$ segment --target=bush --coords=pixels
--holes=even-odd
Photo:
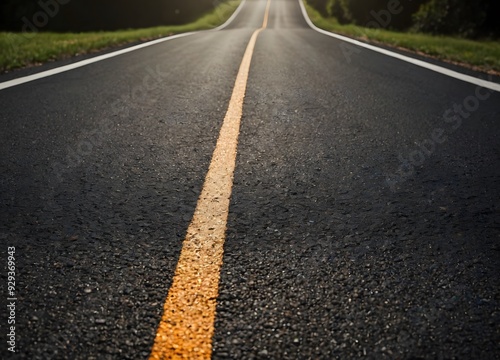
[[[401,0],[396,2],[396,0],[333,0],[331,4],[330,11],[332,16],[336,17],[340,24],[352,23],[360,26],[373,27],[382,27],[390,29],[403,30],[409,29],[412,25],[412,16],[426,0]],[[392,14],[388,23],[380,23],[380,16],[381,12],[387,14],[386,11],[393,6],[398,9],[397,13]]]
[[[347,24],[351,22],[350,18],[346,12],[344,5],[341,0],[333,0],[330,5],[330,14],[338,20],[340,24]]]
[[[484,1],[478,0],[474,1],[462,0],[432,0],[423,5],[414,17],[415,29],[419,31],[435,34],[456,35],[467,37],[474,37],[479,35],[486,20],[488,1]]]
[[[327,17],[330,15],[328,7],[329,7],[330,0],[308,0],[308,4],[310,5],[318,11],[323,17]]]

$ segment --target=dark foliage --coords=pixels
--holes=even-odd
[[[494,0],[366,0],[308,0],[310,4],[318,10],[324,16],[330,15],[336,17],[341,24],[352,23],[361,26],[383,28],[398,30],[406,30],[413,28],[419,31],[437,34],[459,35],[465,37],[500,37],[500,22],[498,18],[500,14],[500,0]]]
[[[110,30],[181,24],[190,22],[214,8],[221,1],[215,0],[145,0],[139,1],[121,0],[3,0],[0,6],[0,29],[14,31],[29,30],[33,27],[41,31],[81,31]]]
[[[388,28],[389,29],[405,30],[412,26],[412,16],[419,8],[426,0],[333,0],[331,3],[331,14],[338,19],[340,23],[353,23],[360,26]]]
[[[418,12],[414,15],[415,28],[420,31],[436,34],[458,35],[471,38],[481,36],[499,37],[500,33],[500,26],[498,20],[500,13],[500,4],[498,0],[477,0],[473,1],[463,0],[432,0],[422,6]]]
[[[308,0],[308,3],[318,11],[321,15],[325,17],[329,16],[328,8],[330,0]]]

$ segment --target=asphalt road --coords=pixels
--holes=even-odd
[[[500,359],[500,121],[500,94],[361,48],[347,60],[342,50],[342,42],[312,30],[305,22],[297,0],[272,0],[268,27],[258,37],[250,71],[242,121],[221,276],[213,348],[213,359]],[[6,304],[7,246],[16,247],[16,354],[9,353],[4,336],[1,359],[141,359],[149,355],[186,232],[196,205],[245,49],[253,31],[261,26],[266,4],[265,0],[247,0],[237,18],[223,30],[195,34],[0,91],[0,240],[2,247],[2,304]],[[1,311],[1,333],[6,336],[8,311]]]

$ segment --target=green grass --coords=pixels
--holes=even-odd
[[[351,37],[373,43],[381,43],[434,57],[448,62],[462,64],[484,72],[496,73],[500,73],[500,41],[475,41],[461,38],[444,36],[434,36],[426,34],[407,32],[399,32],[380,29],[373,29],[352,25],[342,25],[334,18],[325,18],[309,5],[305,3],[308,14],[312,22],[317,26],[322,29]]]
[[[214,28],[224,23],[232,14],[242,0],[230,0],[221,4],[210,13],[189,24],[177,26],[165,26],[142,29],[107,32],[72,33],[18,33],[0,32],[0,72],[70,57],[79,54],[95,52],[103,49],[132,43],[145,41],[180,33]]]

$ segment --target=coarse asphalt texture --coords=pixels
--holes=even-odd
[[[259,35],[252,61],[244,107],[219,292],[212,358],[226,359],[500,359],[500,94],[361,48],[346,59],[341,41],[315,32],[306,23],[297,0],[272,0],[268,27]],[[267,0],[247,0],[238,16],[223,30],[196,33],[16,87],[0,91],[0,240],[3,259],[2,290],[7,282],[7,246],[16,246],[16,354],[7,351],[7,311],[1,310],[2,359],[141,359],[149,355],[186,232],[206,174],[243,54],[252,33],[261,26]]]

